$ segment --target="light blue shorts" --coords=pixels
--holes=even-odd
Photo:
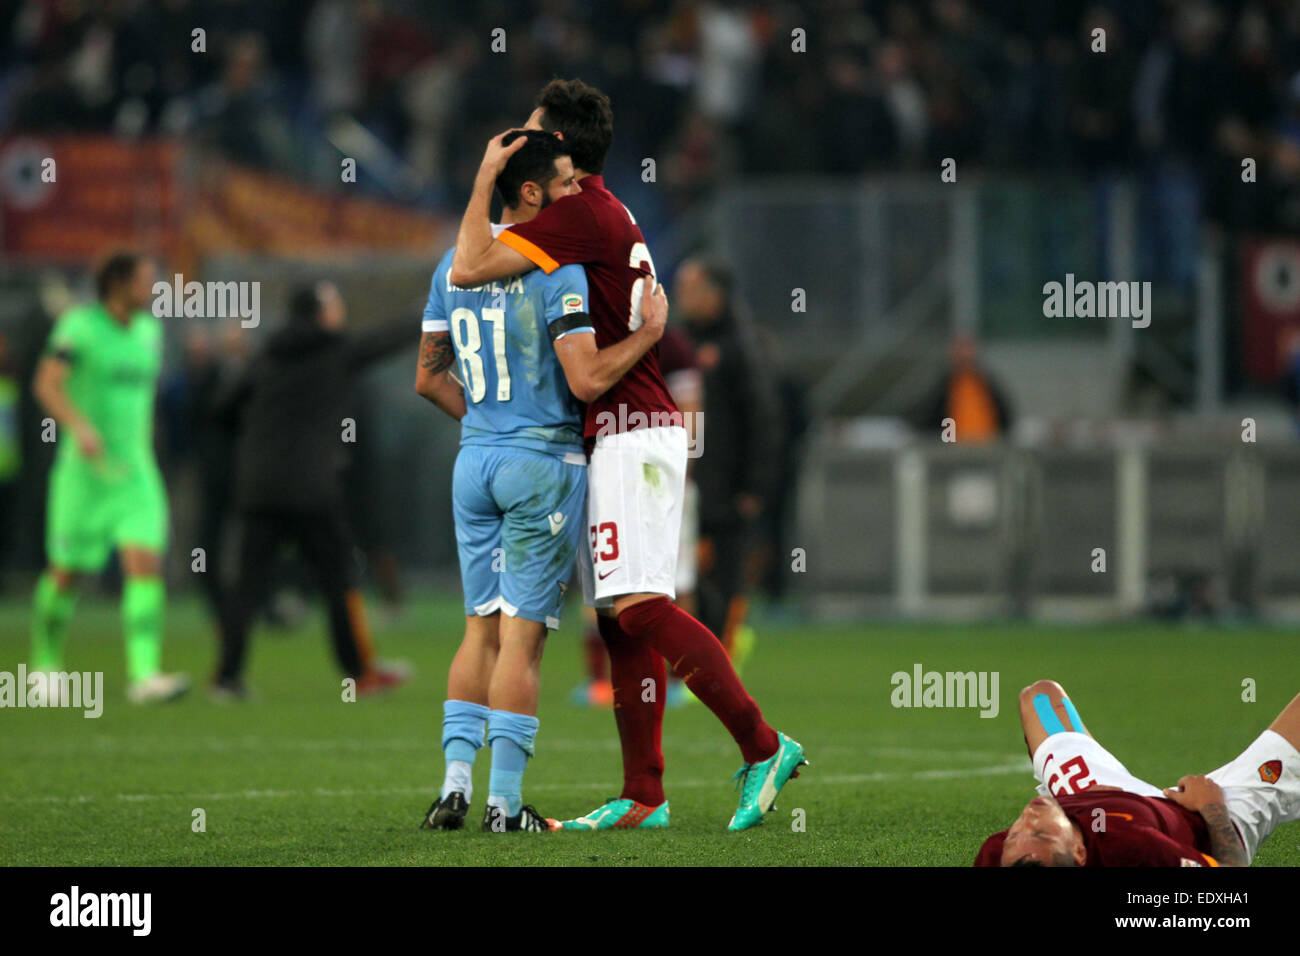
[[[467,615],[486,616],[499,611],[556,629],[586,522],[587,465],[549,454],[508,446],[466,445],[459,450],[453,474],[453,512]]]

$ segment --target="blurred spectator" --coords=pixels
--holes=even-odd
[[[239,421],[233,487],[238,519],[238,548],[230,585],[223,593],[221,620],[221,655],[212,690],[218,697],[243,698],[243,674],[253,617],[270,587],[266,570],[284,542],[292,541],[313,570],[326,605],[335,659],[345,675],[356,679],[358,693],[382,690],[400,683],[405,677],[376,663],[363,603],[356,579],[354,546],[342,483],[350,438],[340,433],[340,424],[354,419],[356,378],[367,367],[412,341],[409,321],[402,319],[362,335],[345,333],[346,307],[336,287],[327,281],[298,288],[291,297],[289,322],[270,337],[265,348],[232,383],[218,404],[223,413]]]
[[[1223,94],[1228,78],[1220,45],[1221,19],[1214,5],[1194,0],[1177,7],[1171,34],[1149,48],[1141,64],[1135,90],[1139,145],[1145,155],[1145,169],[1139,199],[1138,272],[1157,281],[1166,281],[1187,292],[1194,287],[1201,215],[1201,180],[1212,151],[1212,134],[1223,114]]]
[[[720,126],[702,114],[693,114],[687,120],[680,137],[668,146],[663,178],[671,193],[673,212],[679,215],[697,206],[735,173],[739,161]]]
[[[750,320],[733,299],[733,275],[723,264],[708,258],[689,258],[678,268],[673,287],[674,306],[696,342],[696,362],[703,377],[703,429],[696,428],[701,454],[695,463],[694,475],[699,494],[700,555],[697,600],[700,621],[717,635],[734,658],[739,633],[745,621],[756,525],[772,494],[781,421],[768,361],[762,357]]]
[[[925,94],[913,71],[910,54],[904,44],[892,39],[883,41],[877,48],[875,64],[880,85],[883,104],[890,121],[898,158],[906,164],[912,164],[922,155],[928,135],[928,112]],[[872,142],[870,149],[874,155],[878,147]],[[884,157],[889,157],[891,152],[884,152]]]
[[[284,169],[290,165],[292,144],[278,91],[266,70],[266,47],[264,39],[256,33],[246,33],[235,38],[227,54],[220,80],[200,93],[197,102],[201,133],[226,155],[249,164]]]
[[[994,378],[979,362],[977,344],[971,336],[957,334],[951,342],[949,363],[922,407],[917,427],[930,434],[942,434],[947,419],[951,419],[956,443],[980,443],[997,439],[1005,435],[1011,425],[1011,412],[1003,391]]]
[[[358,109],[362,102],[363,89],[362,68],[362,37],[356,4],[350,0],[322,0],[315,4],[306,24],[304,42],[312,75],[314,105],[326,116]]]
[[[1070,153],[1085,170],[1091,172],[1121,168],[1132,162],[1133,102],[1132,92],[1137,70],[1137,60],[1118,20],[1105,7],[1094,7],[1079,21],[1077,43],[1081,53],[1073,57],[1067,70],[1067,95],[1072,107],[1067,122]],[[1087,54],[1094,29],[1105,30],[1106,52],[1100,55]]]
[[[696,108],[704,117],[728,125],[738,125],[753,103],[756,73],[760,53],[757,33],[745,5],[734,2],[705,2],[698,7],[698,71],[695,78]]]

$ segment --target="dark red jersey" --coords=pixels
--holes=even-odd
[[[587,272],[592,319],[598,347],[603,348],[621,341],[640,325],[638,280],[655,272],[651,258],[641,232],[630,212],[605,188],[602,176],[590,175],[580,181],[582,192],[553,202],[534,219],[501,232],[497,238],[549,273],[566,264],[582,264]],[[587,406],[585,437],[631,430],[651,424],[681,423],[681,418],[661,375],[657,345],[626,373],[621,380]]]
[[[1208,830],[1200,815],[1164,798],[1142,796],[1124,791],[1091,789],[1057,798],[1061,808],[1081,832],[1086,848],[1085,866],[1140,867],[1218,866],[1217,862],[1209,855],[1210,845]],[[982,846],[974,862],[974,866],[1000,866],[1006,829],[989,837]],[[1098,810],[1104,812],[1105,828],[1100,830]]]
[[[679,326],[669,324],[666,328],[658,346],[658,357],[662,374],[667,382],[675,373],[695,371],[699,368],[695,354],[695,345],[689,334]]]

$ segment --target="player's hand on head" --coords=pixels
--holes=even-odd
[[[1181,777],[1176,787],[1166,788],[1163,795],[1189,810],[1196,811],[1209,804],[1222,803],[1224,798],[1222,788],[1207,776],[1198,774]]]
[[[527,140],[526,135],[519,135],[508,144],[503,144],[503,140],[509,135],[516,132],[523,133],[524,131],[511,128],[491,138],[487,146],[481,166],[483,170],[489,172],[494,176],[499,175],[512,155],[524,146]]]
[[[654,276],[647,276],[637,281],[642,282],[642,295],[640,303],[640,307],[643,326],[648,327],[657,337],[661,336],[666,326],[668,315],[668,301],[662,285],[658,284]]]

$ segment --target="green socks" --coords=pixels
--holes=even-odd
[[[146,679],[161,671],[161,665],[165,595],[163,583],[160,577],[128,577],[124,582],[122,598],[122,619],[125,637],[128,681],[134,682]]]
[[[58,588],[54,575],[48,571],[39,578],[34,594],[31,633],[31,649],[28,665],[32,670],[49,671],[62,671],[64,645],[67,626],[74,612],[77,600],[77,591],[72,588],[62,591]]]
[[[163,582],[159,577],[128,577],[124,583],[122,598],[122,620],[125,636],[128,681],[136,682],[160,672],[165,598]],[[32,670],[58,671],[63,669],[63,652],[67,627],[77,604],[76,589],[59,590],[53,574],[46,572],[40,577],[34,594],[31,634],[31,647],[28,664]]]

